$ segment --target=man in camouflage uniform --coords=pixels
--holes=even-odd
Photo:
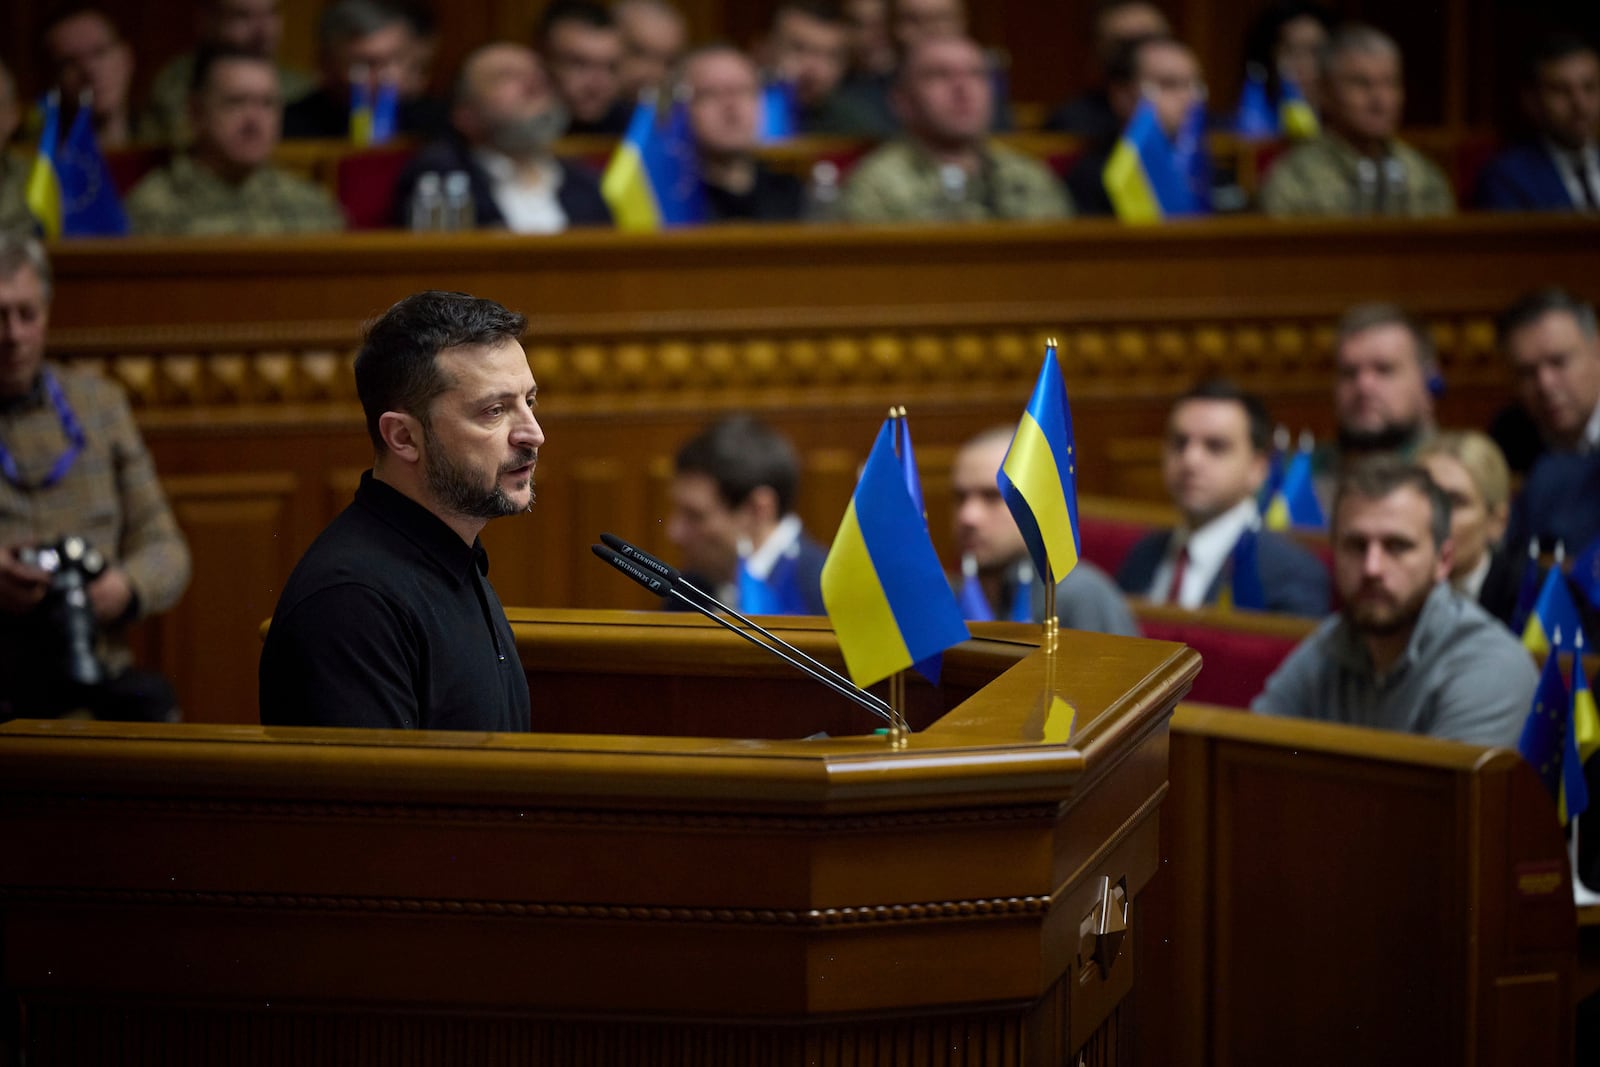
[[[25,192],[29,163],[24,157],[10,152],[6,149],[20,121],[20,117],[14,77],[4,64],[0,62],[0,233],[11,231],[31,232],[36,226],[26,204]]]
[[[965,37],[945,36],[917,41],[910,47],[896,77],[892,98],[905,132],[869,155],[855,168],[841,198],[845,217],[853,221],[866,222],[1061,218],[1072,214],[1071,198],[1050,170],[1039,162],[989,141],[994,108],[992,83],[983,51]]]
[[[125,205],[133,233],[175,235],[268,234],[342,230],[345,220],[327,190],[274,168],[267,162],[280,140],[280,104],[276,71],[271,61],[251,52],[203,49],[196,62],[190,117],[195,141],[189,154],[176,157],[169,166],[146,177],[130,194]]]
[[[1372,27],[1354,24],[1339,29],[1328,43],[1321,59],[1325,133],[1292,151],[1272,168],[1261,195],[1264,212],[1276,216],[1371,216],[1425,217],[1453,214],[1456,204],[1448,181],[1435,165],[1395,136],[1400,124],[1404,97],[1399,48],[1391,38]]]
[[[254,53],[269,59],[275,57],[281,39],[283,24],[280,0],[198,0],[195,6],[201,32],[201,46],[221,47]],[[141,131],[151,138],[176,145],[189,143],[188,110],[196,53],[191,51],[176,57],[157,73],[150,88],[150,97]],[[281,95],[285,102],[293,102],[316,88],[315,79],[307,72],[279,64],[277,68]]]

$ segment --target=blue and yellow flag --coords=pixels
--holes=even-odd
[[[1575,603],[1572,598],[1561,566],[1558,562],[1549,569],[1522,634],[1522,643],[1535,655],[1547,655],[1553,651],[1570,651],[1582,642],[1580,621]]]
[[[78,109],[67,136],[55,154],[54,164],[59,189],[62,235],[68,237],[93,236],[125,236],[129,231],[129,223],[119,198],[108,166],[98,147],[92,123],[92,111],[87,94]]]
[[[1560,804],[1564,818],[1580,816],[1587,808],[1589,799],[1583,767],[1596,750],[1600,750],[1600,715],[1582,663],[1583,644],[1581,630],[1573,657],[1571,728],[1571,741],[1566,749],[1566,763],[1563,773],[1563,794]]]
[[[1279,124],[1283,133],[1293,140],[1306,140],[1316,137],[1320,132],[1320,124],[1316,114],[1306,99],[1297,83],[1280,72],[1280,95],[1278,107]]]
[[[364,69],[353,70],[350,78],[351,98],[349,130],[352,143],[361,147],[381,146],[396,137],[398,124],[398,86],[392,82],[383,82],[373,85],[369,80]]]
[[[1563,762],[1569,740],[1571,712],[1570,696],[1560,668],[1558,654],[1546,656],[1538,685],[1518,743],[1518,751],[1536,771],[1552,798],[1559,803],[1563,793]]]
[[[1327,528],[1327,521],[1315,491],[1312,468],[1314,443],[1309,434],[1303,434],[1299,447],[1285,469],[1278,491],[1269,502],[1265,516],[1266,529],[1279,531],[1291,528],[1319,530]]]
[[[1537,538],[1529,542],[1527,557],[1520,577],[1518,593],[1510,623],[1513,633],[1522,633],[1532,613],[1539,589],[1539,548]]]
[[[849,673],[857,685],[868,686],[967,639],[969,633],[929,538],[925,521],[911,499],[895,452],[893,420],[884,421],[822,569],[822,594]]]
[[[26,183],[25,198],[28,207],[46,237],[53,240],[61,235],[63,222],[60,183],[55,161],[59,127],[60,91],[52,90],[46,97],[41,107],[43,118],[37,152]]]
[[[620,231],[654,231],[666,227],[703,223],[707,215],[704,192],[699,179],[698,162],[688,123],[687,107],[680,101],[667,108],[665,116],[659,114],[655,101],[647,96],[637,104],[628,128],[609,161],[600,188]]]
[[[1148,99],[1142,99],[1108,160],[1101,177],[1119,219],[1124,222],[1138,224],[1155,222],[1168,217],[1197,214],[1200,209],[1195,199],[1189,176],[1176,156],[1174,146],[1160,126],[1153,106]]]
[[[1597,538],[1579,553],[1573,562],[1570,575],[1572,581],[1584,595],[1591,605],[1600,608],[1600,538]]]
[[[997,478],[997,484],[1019,528],[1036,570],[1048,582],[1060,583],[1078,563],[1080,549],[1075,470],[1075,444],[1068,399],[1053,340],[1047,344],[1044,362],[1031,398],[1016,431]]]
[[[1258,611],[1266,610],[1265,590],[1260,571],[1259,554],[1259,530],[1253,525],[1245,528],[1230,552],[1227,579],[1219,591],[1218,607],[1225,610],[1233,608]]]

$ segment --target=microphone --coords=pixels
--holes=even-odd
[[[674,587],[694,594],[710,605],[733,617],[745,626],[758,632],[770,642],[781,647],[839,683],[872,699],[879,708],[892,716],[896,714],[892,706],[869,692],[858,687],[848,678],[766,629],[756,622],[724,604],[686,579],[676,568],[613,534],[603,533],[601,537],[602,542],[617,552],[669,581]],[[680,599],[688,600],[680,594]]]
[[[763,642],[686,595],[677,586],[681,583],[725,610],[730,610],[683,580],[676,569],[607,534],[605,538],[623,544],[632,554],[626,555],[606,545],[591,545],[593,554],[656,595],[661,597],[674,596],[690,607],[754,645],[778,656],[807,675],[881,718],[893,728],[897,721],[892,709],[880,699],[850,683],[824,665],[758,626],[759,631],[772,639],[776,644]],[[650,563],[643,566],[641,557]]]

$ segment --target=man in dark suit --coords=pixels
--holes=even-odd
[[[1224,587],[1232,581],[1232,556],[1241,537],[1259,526],[1256,498],[1267,472],[1272,422],[1261,400],[1227,381],[1213,380],[1198,384],[1177,399],[1170,414],[1163,463],[1164,482],[1183,519],[1179,528],[1149,534],[1134,546],[1117,574],[1118,585],[1127,593],[1190,608],[1216,603]],[[1267,611],[1319,617],[1329,609],[1329,574],[1313,553],[1276,533],[1260,531],[1256,553]]]
[[[281,134],[285,140],[349,137],[353,78],[361,80],[374,92],[381,86],[393,86],[398,94],[395,123],[398,134],[429,138],[445,131],[448,105],[437,97],[427,94],[424,66],[419,60],[428,51],[416,11],[395,0],[333,0],[323,11],[318,23],[319,53],[322,78],[320,87],[289,104],[284,111]]]
[[[550,147],[566,126],[566,116],[534,51],[510,42],[482,46],[466,58],[457,84],[451,135],[424,147],[407,167],[396,184],[395,207],[403,225],[419,181],[427,174],[446,175],[457,172],[467,175],[477,227],[503,228],[522,233],[551,233],[577,226],[611,225],[612,218],[602,196],[597,178],[583,167],[554,157]]]
[[[1589,454],[1600,452],[1600,330],[1593,305],[1563,288],[1549,286],[1523,295],[1498,317],[1497,338],[1511,365],[1517,384],[1517,403],[1498,412],[1489,431],[1514,471],[1526,473],[1545,452]]]
[[[1531,141],[1511,147],[1489,162],[1479,176],[1475,198],[1477,206],[1491,210],[1600,212],[1600,74],[1600,56],[1592,45],[1572,34],[1561,33],[1544,38],[1531,54],[1525,75],[1522,104],[1536,134]]]
[[[680,553],[682,570],[693,584],[744,613],[825,615],[821,591],[821,571],[827,550],[806,533],[793,507],[799,479],[799,460],[790,442],[766,424],[746,414],[723,418],[684,445],[676,456],[667,533]],[[684,605],[673,597],[666,606],[676,609]]]

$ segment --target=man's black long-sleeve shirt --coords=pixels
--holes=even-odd
[[[488,559],[479,542],[469,546],[437,516],[373,476],[365,472],[354,501],[321,534],[294,569],[280,597],[261,656],[259,675],[260,712],[262,724],[525,732],[530,729],[530,696],[504,609],[487,579]]]

